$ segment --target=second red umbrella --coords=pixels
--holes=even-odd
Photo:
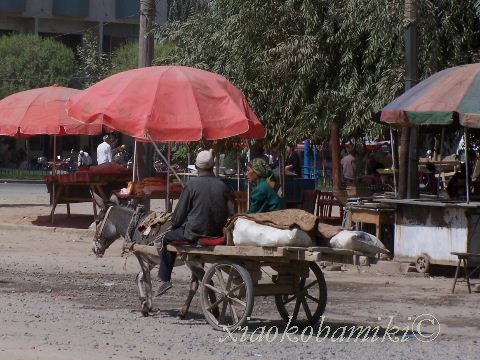
[[[148,135],[156,141],[196,141],[201,139],[216,140],[236,136],[248,138],[264,138],[265,130],[251,108],[242,92],[221,75],[194,68],[178,66],[155,66],[135,69],[116,74],[99,82],[71,98],[67,105],[69,115],[82,121],[91,122],[100,117],[105,125],[138,139],[146,139]]]

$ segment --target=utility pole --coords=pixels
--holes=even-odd
[[[156,13],[155,0],[140,0],[140,16],[139,39],[139,68],[151,66],[153,61],[154,47],[154,39],[152,31],[154,27]],[[151,145],[146,142],[136,142],[135,145],[136,149],[135,153],[136,159],[136,168],[133,172],[137,171],[139,172],[133,176],[139,175],[137,180],[140,180],[151,175],[153,164],[153,151]],[[148,211],[150,207],[150,201],[147,201],[143,203]]]
[[[399,198],[418,198],[418,144],[417,127],[404,127],[401,134],[399,155],[400,159],[399,172]],[[405,40],[406,73],[405,86],[405,91],[414,86],[418,81],[417,41],[417,29],[416,25],[417,17],[417,11],[416,0],[404,0],[404,18]]]
[[[152,32],[155,23],[156,9],[155,4],[155,0],[140,0],[140,18],[139,41],[139,63],[138,67],[146,67],[151,66],[153,61],[154,47],[154,38]]]

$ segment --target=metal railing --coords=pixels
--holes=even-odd
[[[0,168],[0,179],[11,180],[44,180],[45,176],[51,175],[51,170],[34,170],[30,169],[8,168]]]

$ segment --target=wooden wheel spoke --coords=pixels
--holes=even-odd
[[[236,322],[234,323],[237,323],[239,319],[235,309],[233,305],[232,304],[231,299],[226,301],[228,304],[229,309],[230,307],[230,312],[232,313],[234,321]]]
[[[221,268],[217,268],[215,271],[215,273],[218,279],[220,285],[224,290],[225,288],[225,281],[222,274],[222,270]]]
[[[306,315],[309,320],[312,319],[312,314],[310,310],[309,306],[304,296],[303,298],[302,296],[301,301]]]
[[[227,308],[228,303],[224,297],[223,300],[222,298],[223,302],[221,309],[220,315],[219,318],[219,322],[220,324],[224,324],[225,322],[225,316]]]
[[[215,287],[207,283],[206,282],[205,287],[212,290],[217,293],[222,294],[223,294],[223,292]]]
[[[297,297],[298,296],[294,295],[292,296],[289,298],[287,298],[284,302],[283,300],[283,305],[285,305],[289,303]]]
[[[304,287],[304,290],[307,290],[313,286],[317,284],[318,284],[318,280],[314,280],[316,281],[311,281],[313,282],[308,285]]]
[[[297,319],[301,301],[300,298],[297,297],[294,309],[292,316],[292,320],[296,321]]]
[[[221,302],[225,301],[225,298],[221,297],[223,298],[221,298],[213,303],[207,307],[207,310],[210,310],[218,306]]]
[[[236,291],[244,287],[245,287],[245,283],[243,281],[241,284],[237,285],[233,288],[228,291],[227,296],[229,296],[229,297]]]
[[[320,303],[320,300],[307,293],[306,295],[305,293],[305,297],[317,303]]]
[[[229,299],[244,307],[246,307],[247,304],[238,298],[234,297],[232,297],[228,296]]]
[[[230,267],[229,272],[228,270],[228,275],[227,282],[225,288],[226,291],[229,292],[231,284],[232,284],[233,277],[232,273],[233,267]]]

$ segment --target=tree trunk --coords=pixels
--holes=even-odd
[[[340,126],[336,121],[331,124],[330,145],[332,156],[332,167],[333,187],[333,191],[338,191],[342,189],[341,175],[340,164],[340,142],[339,138]]]
[[[407,190],[408,168],[408,154],[410,133],[410,129],[407,127],[403,127],[401,133],[399,148],[399,168],[398,199],[405,199],[407,195]]]

